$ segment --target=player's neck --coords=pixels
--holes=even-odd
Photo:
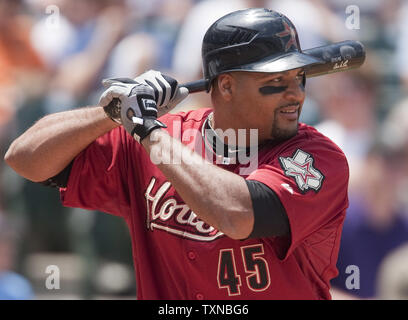
[[[260,143],[258,133],[257,131],[252,130],[252,134],[249,128],[234,122],[233,116],[231,114],[227,114],[216,109],[214,109],[213,113],[209,115],[209,123],[210,127],[218,132],[219,129],[221,134],[218,134],[223,141],[223,143],[231,146],[242,147],[249,147],[256,142],[257,146]],[[253,139],[256,134],[256,140]],[[234,140],[234,143],[230,142]],[[251,140],[251,135],[252,137],[252,143]]]

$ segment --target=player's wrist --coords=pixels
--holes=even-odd
[[[161,143],[161,142],[166,134],[166,131],[161,128],[156,128],[150,132],[151,133],[139,142],[145,147],[146,151],[147,150],[153,145]]]
[[[135,126],[135,127],[132,133],[133,137],[140,143],[144,140],[145,140],[155,131],[162,128],[166,128],[167,126],[160,121],[155,118],[157,117],[147,117],[142,120],[143,121],[143,125]]]

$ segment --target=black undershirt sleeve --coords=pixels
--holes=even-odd
[[[40,182],[39,183],[46,186],[57,188],[65,188],[67,185],[69,177],[73,164],[74,161],[70,161],[72,162],[64,169],[58,174],[44,181]]]
[[[245,180],[251,196],[253,206],[254,218],[254,226],[252,232],[248,238],[255,238],[290,235],[290,227],[288,217],[286,211],[279,198],[274,191],[264,184],[255,180]]]

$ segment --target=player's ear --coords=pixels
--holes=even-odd
[[[233,88],[235,79],[230,75],[230,74],[226,73],[218,76],[216,81],[217,89],[220,95],[223,99],[227,101],[231,101],[233,92]]]

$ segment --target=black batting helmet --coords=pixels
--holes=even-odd
[[[207,31],[204,37],[202,47],[203,71],[205,79],[209,80],[209,87],[216,76],[222,73],[234,71],[267,72],[281,72],[322,63],[319,59],[302,53],[296,29],[292,22],[285,16],[272,10],[257,8],[251,8],[230,13],[217,20]]]

